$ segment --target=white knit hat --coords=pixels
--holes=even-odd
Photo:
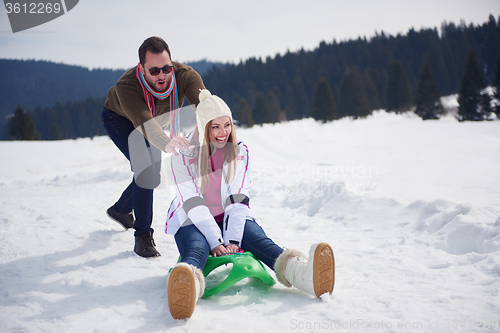
[[[201,146],[203,144],[205,128],[208,122],[219,117],[224,116],[229,116],[232,120],[232,115],[231,111],[227,105],[222,99],[217,96],[211,94],[209,90],[205,89],[201,90],[200,88],[199,103],[196,110],[196,115],[197,125],[199,133],[199,142]]]

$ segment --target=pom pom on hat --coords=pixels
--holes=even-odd
[[[203,144],[205,128],[208,122],[219,117],[224,116],[229,116],[232,120],[232,115],[231,111],[227,105],[222,99],[217,96],[211,94],[209,90],[205,89],[200,90],[199,98],[200,102],[197,107],[196,112],[196,117],[199,134],[199,141],[201,146]]]
[[[201,102],[213,96],[210,92],[209,90],[205,89],[201,90],[200,88],[199,99],[200,103]]]

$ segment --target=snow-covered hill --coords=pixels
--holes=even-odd
[[[177,261],[178,253],[172,236],[163,234],[165,214],[172,196],[165,185],[155,191],[155,239],[162,256],[154,260],[143,259],[133,253],[133,231],[125,231],[106,217],[105,210],[113,203],[132,177],[128,163],[107,137],[55,142],[0,142],[2,161],[0,169],[0,332],[230,332],[348,331],[483,332],[500,332],[500,121],[459,123],[452,118],[424,122],[415,116],[389,114],[381,111],[364,120],[342,120],[322,125],[310,119],[238,130],[238,137],[250,146],[254,164],[252,205],[268,235],[281,245],[307,252],[311,243],[325,240],[334,248],[337,266],[335,291],[320,300],[278,284],[270,288],[257,280],[244,280],[221,294],[200,301],[191,319],[176,321],[171,318],[167,306],[165,283],[168,270]]]

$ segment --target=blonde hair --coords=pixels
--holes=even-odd
[[[211,142],[210,138],[211,136],[211,130],[212,121],[209,121],[205,127],[204,136],[204,144],[198,148],[197,159],[198,157],[198,173],[201,180],[200,185],[203,194],[211,187],[211,182],[214,178],[211,162],[211,158],[217,149]],[[228,161],[228,170],[227,175],[224,175],[226,183],[233,179],[235,175],[237,163],[237,157],[239,153],[239,149],[234,125],[231,118],[231,131],[226,145],[227,149],[225,161]]]

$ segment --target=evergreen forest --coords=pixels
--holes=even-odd
[[[390,112],[406,112],[411,110],[424,119],[438,119],[444,112],[439,97],[458,93],[459,108],[456,116],[459,121],[486,120],[500,109],[495,103],[500,93],[500,21],[491,16],[481,25],[445,22],[438,28],[416,30],[412,28],[404,35],[391,36],[381,32],[370,38],[359,38],[355,40],[321,42],[315,50],[290,52],[263,59],[251,58],[238,64],[211,64],[205,61],[192,66],[200,72],[207,88],[224,99],[233,111],[234,117],[242,127],[310,117],[325,122],[347,117],[354,119],[366,117],[375,109],[384,109]],[[0,68],[3,74],[0,80],[0,125],[4,125],[3,139],[37,139],[48,140],[86,137],[105,134],[100,116],[107,91],[125,70],[90,70],[82,67],[36,61],[0,60]],[[25,123],[30,129],[15,129]]]
[[[391,36],[381,32],[370,39],[360,38],[356,40],[323,42],[313,51],[302,50],[264,59],[252,58],[238,64],[210,70],[203,78],[206,86],[227,101],[238,119],[239,105],[262,103],[262,94],[267,97],[268,104],[274,103],[280,107],[270,111],[281,115],[269,116],[269,119],[295,119],[313,116],[320,121],[345,117],[364,117],[377,109],[399,112],[415,109],[418,100],[420,80],[423,73],[440,96],[459,93],[470,52],[476,59],[480,74],[480,88],[495,84],[495,72],[500,54],[500,22],[492,16],[483,25],[443,23],[440,29],[409,30],[406,35]],[[329,114],[316,118],[318,107],[331,110]],[[331,88],[335,107],[330,107],[331,99],[320,95],[329,94],[326,84]],[[324,104],[319,105],[315,98],[322,98]],[[324,93],[316,93],[317,88]],[[429,119],[436,118],[433,114]]]

